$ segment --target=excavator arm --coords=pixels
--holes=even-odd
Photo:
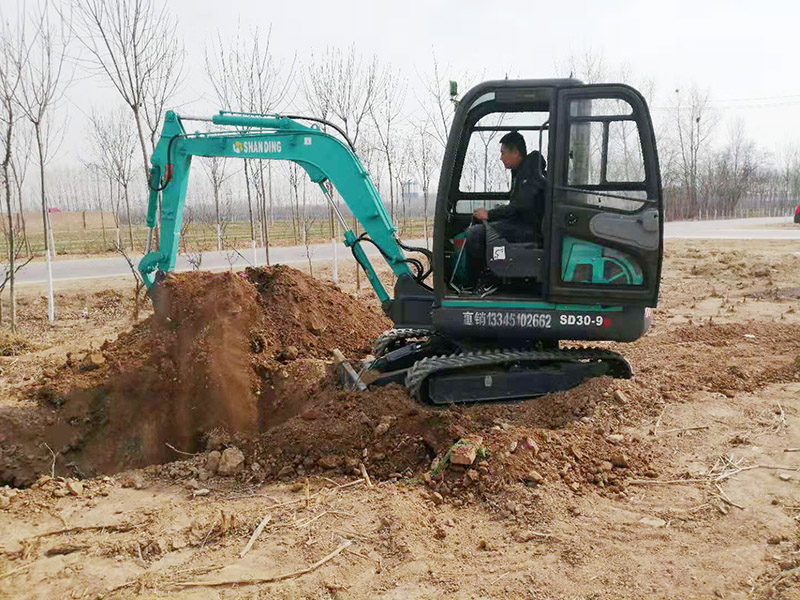
[[[369,175],[349,144],[323,131],[317,125],[307,126],[292,118],[280,116],[222,112],[210,118],[182,117],[170,110],[166,115],[160,139],[151,158],[150,189],[147,214],[148,238],[146,252],[138,267],[148,289],[155,283],[157,272],[168,272],[174,268],[177,256],[188,181],[193,156],[283,160],[293,161],[304,169],[312,181],[318,184],[330,203],[344,231],[344,244],[350,248],[384,306],[391,300],[360,243],[364,238],[358,237],[348,226],[332,199],[326,183],[330,182],[336,189],[369,238],[397,276],[414,276],[395,234],[396,230]],[[230,127],[230,131],[187,134],[182,121],[205,120],[222,127]],[[158,250],[151,248],[159,208],[160,196],[160,242]]]

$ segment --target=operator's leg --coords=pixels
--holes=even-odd
[[[470,227],[466,233],[465,248],[468,274],[465,283],[465,287],[476,287],[478,279],[485,267],[486,238],[485,227],[483,223],[479,223]]]

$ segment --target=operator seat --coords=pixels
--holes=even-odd
[[[543,280],[542,271],[544,256],[541,240],[520,242],[511,242],[500,235],[491,222],[485,222],[486,240],[486,265],[491,273],[505,282],[515,279],[528,279],[539,282]],[[534,176],[543,180],[546,179],[546,162],[537,149],[528,154],[528,160],[537,161],[539,167]]]

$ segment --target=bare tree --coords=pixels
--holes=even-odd
[[[701,165],[719,119],[709,106],[709,94],[693,86],[687,94],[682,94],[679,89],[675,89],[675,110],[676,120],[675,124],[679,149],[681,182],[684,196],[684,203],[683,217],[693,218],[699,215],[700,204],[699,200]]]
[[[223,230],[220,205],[222,188],[224,184],[232,175],[229,171],[226,175],[227,161],[224,157],[210,157],[202,162],[207,177],[212,187],[212,191],[215,211],[215,230],[217,241],[217,247],[218,251],[222,251],[222,240]]]
[[[0,127],[2,127],[0,145],[2,152],[2,177],[5,195],[8,224],[6,234],[8,249],[8,259],[7,280],[10,292],[10,325],[12,333],[17,331],[15,278],[17,270],[15,263],[18,253],[16,231],[13,215],[12,201],[11,164],[14,145],[14,133],[17,126],[17,95],[22,73],[26,67],[27,57],[24,42],[24,21],[17,24],[17,31],[12,30],[12,26],[6,22],[0,22]]]
[[[183,46],[177,34],[177,22],[168,11],[166,2],[159,8],[154,0],[72,0],[76,36],[88,53],[90,67],[111,82],[133,114],[142,156],[145,178],[149,170],[149,154],[154,147],[159,119],[165,105],[180,86],[183,73]]]
[[[46,1],[33,13],[34,29],[29,43],[26,47],[26,62],[19,67],[22,74],[19,89],[19,101],[22,112],[33,125],[38,155],[44,240],[48,277],[48,319],[51,324],[55,319],[50,241],[49,232],[48,204],[45,181],[45,165],[57,146],[54,142],[59,132],[55,126],[53,113],[64,92],[66,82],[65,66],[69,41],[69,20],[67,15],[62,13],[55,24],[49,5]]]
[[[395,218],[394,178],[394,165],[396,150],[394,144],[397,133],[397,122],[401,118],[405,99],[407,83],[401,76],[399,71],[389,68],[385,72],[383,83],[377,93],[370,112],[375,125],[376,134],[388,169],[390,200],[390,217],[394,222]]]
[[[32,252],[27,230],[23,200],[23,189],[33,149],[33,132],[28,123],[18,122],[14,137],[14,148],[11,155],[10,166],[16,192],[18,212],[20,219],[20,228],[27,255],[31,256]]]
[[[434,141],[430,126],[430,121],[427,119],[415,125],[415,134],[413,138],[413,143],[415,147],[411,153],[411,159],[417,179],[420,183],[423,200],[423,235],[425,239],[426,247],[428,247],[429,232],[428,221],[428,202],[432,178],[435,172],[437,162],[433,147]]]
[[[444,74],[452,69],[448,65],[444,67],[440,66],[436,54],[432,51],[432,70],[429,74],[419,76],[424,89],[423,97],[418,100],[430,124],[430,128],[433,139],[438,143],[443,151],[446,146],[456,104],[455,99],[451,95],[450,80]],[[468,87],[473,78],[470,74],[463,72],[458,76],[459,82],[464,88]]]
[[[271,27],[264,36],[258,27],[253,27],[247,35],[243,34],[240,26],[233,41],[218,32],[213,50],[207,46],[205,52],[206,71],[218,101],[225,110],[260,113],[274,113],[291,97],[295,59],[288,65],[274,57],[271,47]],[[251,229],[251,242],[255,254],[256,232],[256,220],[260,222],[260,235],[264,240],[266,261],[269,265],[269,220],[267,216],[267,205],[272,213],[271,168],[268,166],[268,177],[264,177],[264,164],[259,160],[255,168],[245,159],[245,178]],[[256,210],[254,215],[252,202],[251,185],[255,186]]]
[[[124,199],[127,219],[130,248],[134,249],[134,245],[129,189],[133,176],[133,158],[136,147],[136,139],[131,136],[132,124],[123,110],[117,110],[104,114],[92,113],[90,120],[91,126],[90,137],[93,147],[98,154],[96,163],[119,187],[122,193],[119,198]]]
[[[320,114],[325,114],[338,121],[345,133],[355,146],[358,142],[359,136],[370,114],[378,92],[385,81],[376,57],[365,59],[355,51],[355,46],[348,49],[330,48],[320,57],[312,57],[306,72],[305,90],[306,100],[310,108]]]

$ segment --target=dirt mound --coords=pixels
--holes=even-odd
[[[387,320],[379,313],[336,288],[283,266],[249,270],[243,274],[193,273],[168,277],[160,291],[158,313],[83,357],[70,357],[66,364],[31,389],[31,395],[50,411],[37,430],[0,456],[0,480],[20,486],[35,477],[35,471],[49,470],[50,452],[38,444],[45,439],[61,463],[80,476],[112,472],[131,467],[162,462],[176,458],[173,448],[189,452],[196,450],[205,432],[216,427],[247,435],[255,433],[266,420],[260,415],[279,405],[286,418],[303,408],[292,406],[328,375],[324,359],[335,346],[352,355],[364,355],[372,339],[388,327]]]

